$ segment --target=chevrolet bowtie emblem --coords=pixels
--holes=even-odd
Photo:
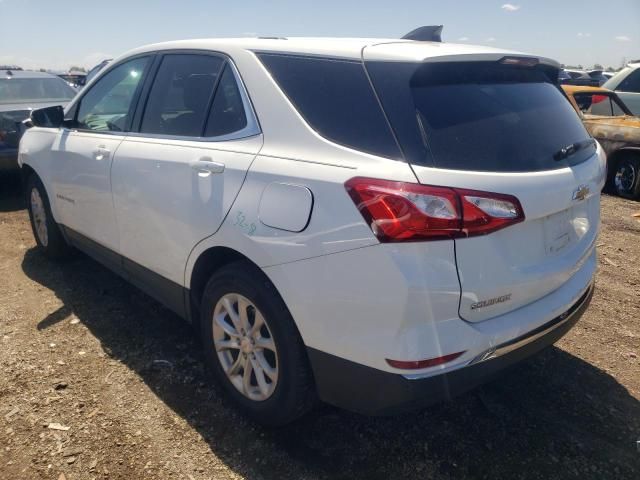
[[[586,185],[580,185],[573,193],[572,199],[577,201],[581,201],[583,200],[587,197],[590,192],[590,188]]]

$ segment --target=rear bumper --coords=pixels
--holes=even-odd
[[[593,293],[593,284],[590,284],[585,293],[565,312],[530,332],[499,345],[480,355],[464,366],[449,372],[426,377],[410,377],[382,371],[343,359],[308,347],[309,358],[311,362],[319,395],[322,400],[345,409],[368,415],[388,415],[419,408],[444,400],[448,400],[493,378],[503,370],[519,362],[556,342],[570,330],[580,318],[590,303]]]

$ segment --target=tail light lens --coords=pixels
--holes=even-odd
[[[410,370],[421,369],[445,364],[461,356],[466,351],[462,351],[438,357],[422,360],[412,361],[398,360],[386,359],[387,363],[392,367],[405,370]]]
[[[518,199],[509,195],[471,190],[356,177],[344,183],[347,191],[376,236],[382,242],[421,241],[467,237],[487,234],[525,220],[524,213]]]

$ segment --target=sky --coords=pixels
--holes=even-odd
[[[240,1],[194,0],[0,0],[0,64],[16,64],[25,68],[67,69],[73,65],[89,68],[105,58],[115,57],[135,47],[160,41],[192,38],[254,36],[333,36],[398,38],[418,26],[444,24],[443,41],[450,42],[489,45],[550,57],[564,64],[591,66],[596,63],[617,68],[623,60],[640,59],[640,0],[515,0],[511,3],[491,0],[373,0],[359,2],[344,0],[246,0]]]

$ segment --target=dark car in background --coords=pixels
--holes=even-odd
[[[63,80],[57,76],[41,72],[5,70],[0,72],[0,171],[18,169],[17,158],[18,146],[23,130],[22,120],[28,119],[32,110],[57,105],[65,105],[75,96],[76,91]]]
[[[562,69],[559,75],[559,83],[565,85],[572,85],[583,86],[598,87],[603,85],[607,81],[607,77],[604,75],[602,70],[594,70],[586,71],[567,69]]]
[[[90,69],[85,78],[85,85],[107,65],[113,60],[111,59],[106,59],[101,62]]]

